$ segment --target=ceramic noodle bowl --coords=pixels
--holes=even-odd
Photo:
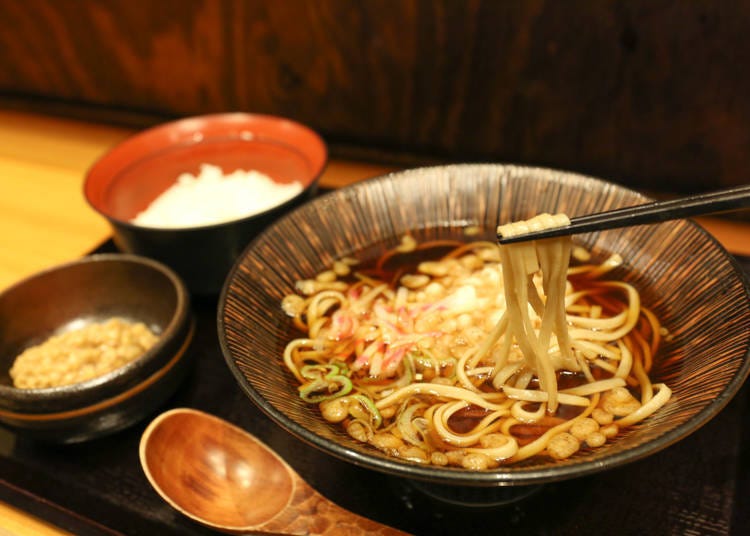
[[[616,252],[625,260],[612,276],[636,286],[643,302],[670,332],[657,353],[650,375],[653,383],[663,382],[672,389],[672,398],[652,416],[629,428],[603,447],[581,451],[566,460],[557,461],[541,456],[483,471],[425,465],[391,457],[348,436],[342,428],[322,420],[317,405],[309,405],[298,397],[296,381],[283,364],[282,353],[286,343],[297,335],[279,304],[285,295],[293,292],[295,282],[326,270],[335,260],[347,256],[370,259],[399,244],[403,235],[410,233],[419,241],[464,237],[466,228],[479,229],[470,239],[495,240],[496,225],[529,218],[540,213],[565,213],[572,217],[651,201],[634,191],[594,178],[548,169],[505,165],[473,164],[414,169],[374,179],[322,196],[278,220],[250,244],[230,273],[219,303],[219,337],[224,356],[238,383],[250,399],[284,429],[329,454],[374,470],[444,486],[477,487],[528,485],[562,480],[606,470],[646,457],[686,437],[714,417],[738,391],[749,372],[750,306],[747,280],[729,253],[699,226],[686,220],[579,235],[573,242],[589,250],[598,261]]]

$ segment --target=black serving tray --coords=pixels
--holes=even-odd
[[[216,327],[216,299],[196,299],[193,304],[198,328],[191,350],[195,359],[195,368],[175,395],[151,416],[173,407],[193,407],[215,414],[254,433],[278,452],[317,490],[342,506],[367,517],[417,535],[466,534],[548,534],[563,535],[640,534],[659,535],[696,534],[705,535],[750,534],[750,426],[750,394],[746,385],[717,417],[684,440],[644,460],[592,476],[533,488],[480,489],[468,494],[449,489],[427,487],[351,465],[324,454],[287,434],[260,412],[238,388],[220,352]],[[0,429],[0,498],[77,535],[203,535],[215,533],[178,514],[152,490],[138,463],[138,442],[149,418],[124,432],[78,445],[58,446],[37,443]],[[750,273],[750,259],[739,259],[745,269]]]

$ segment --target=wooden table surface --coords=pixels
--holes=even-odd
[[[109,228],[105,221],[89,207],[82,195],[82,183],[86,170],[109,148],[134,132],[124,128],[0,109],[0,290],[36,272],[84,255],[109,237]],[[58,535],[66,533],[34,516],[34,512],[24,512],[0,501],[0,535]],[[341,186],[393,170],[389,167],[363,162],[331,160],[321,181],[321,186],[331,188]],[[700,218],[700,223],[719,239],[730,252],[750,256],[750,226],[741,222],[716,218]]]

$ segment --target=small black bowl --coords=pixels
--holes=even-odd
[[[229,113],[192,117],[162,124],[143,131],[122,142],[104,155],[88,171],[84,185],[84,194],[90,205],[108,221],[113,231],[114,242],[121,251],[153,258],[175,270],[194,294],[213,296],[218,294],[232,265],[251,240],[277,218],[310,198],[316,192],[318,180],[327,162],[327,148],[320,136],[306,126],[284,118],[259,114]],[[278,184],[301,183],[302,191],[288,201],[272,206],[260,213],[221,223],[188,227],[149,227],[133,223],[133,218],[173,184],[181,173],[198,174],[203,163],[218,166],[225,175],[238,170],[261,172]]]
[[[189,346],[194,330],[189,294],[183,282],[172,270],[153,260],[127,254],[102,254],[87,257],[43,271],[20,282],[0,294],[0,423],[17,432],[38,439],[61,443],[80,442],[125,428],[145,417],[171,395],[184,377],[190,366]],[[144,323],[160,336],[158,342],[138,359],[112,372],[83,382],[50,388],[22,389],[13,386],[9,371],[17,355],[27,348],[42,343],[51,336],[73,328],[104,321],[113,316]]]

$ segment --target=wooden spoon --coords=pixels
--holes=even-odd
[[[178,408],[159,415],[148,425],[141,438],[139,450],[141,465],[152,486],[170,505],[188,517],[208,527],[230,533],[261,531],[283,534],[353,534],[396,535],[405,533],[362,517],[334,504],[312,488],[277,454],[251,434],[219,418],[194,409]]]

